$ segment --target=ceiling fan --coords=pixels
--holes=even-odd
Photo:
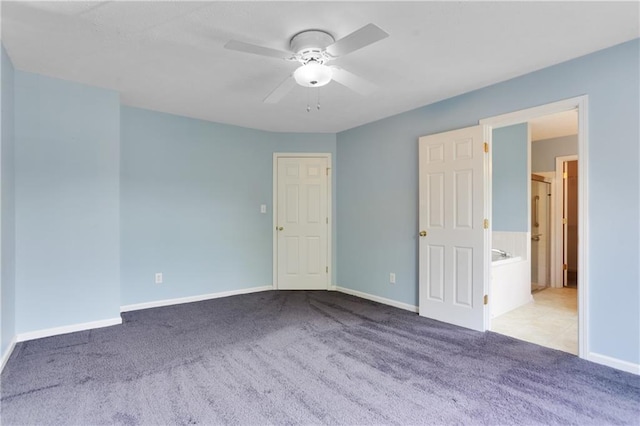
[[[336,66],[326,66],[327,62],[372,44],[389,36],[385,31],[373,24],[368,24],[363,27],[336,41],[332,35],[325,31],[319,30],[305,30],[294,35],[290,41],[290,52],[270,48],[235,40],[231,40],[224,45],[226,49],[244,52],[264,56],[299,62],[301,65],[267,96],[263,101],[267,103],[277,103],[297,84],[306,87],[321,87],[333,80],[360,94],[366,95],[376,89],[373,84],[350,72]]]

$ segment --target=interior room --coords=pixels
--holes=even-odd
[[[0,410],[2,424],[440,424],[635,424],[640,416],[640,168],[640,22],[640,3],[630,2],[0,2],[1,45]],[[575,351],[497,329],[496,320],[526,307],[543,306],[557,292],[570,292]],[[533,137],[531,119],[574,110],[577,132]],[[523,319],[511,329],[524,330],[534,321]]]
[[[492,284],[498,292],[496,296],[506,301],[492,312],[491,330],[506,335],[573,354],[578,356],[578,301],[577,278],[577,264],[577,166],[570,172],[569,165],[578,166],[578,113],[575,109],[560,113],[542,116],[520,125],[520,132],[508,131],[507,135],[497,134],[498,147],[494,132],[494,154],[498,150],[498,161],[501,161],[500,143],[519,143],[523,148],[529,146],[526,167],[531,170],[531,179],[520,183],[521,192],[529,194],[529,207],[521,216],[527,220],[526,232],[512,234],[494,231],[492,238]],[[496,209],[503,208],[496,202],[504,188],[504,183],[497,183],[493,198]],[[493,160],[494,169],[498,169],[498,179],[502,165]],[[513,288],[515,283],[522,289],[522,297]],[[509,248],[504,250],[495,247]]]

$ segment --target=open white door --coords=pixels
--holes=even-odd
[[[329,265],[328,250],[329,228],[328,195],[328,179],[329,161],[326,156],[310,157],[293,157],[277,156],[276,171],[276,243],[275,281],[277,289],[296,290],[327,290],[329,286]]]
[[[485,142],[488,149],[491,135],[489,127],[481,125],[443,133],[421,137],[419,143],[419,315],[479,331],[485,331],[485,312],[484,301],[485,289],[489,281],[488,269],[489,242],[487,190],[486,178],[488,163]]]

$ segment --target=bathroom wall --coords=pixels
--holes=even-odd
[[[531,169],[532,173],[541,172],[555,171],[556,163],[555,165],[556,157],[563,156],[574,155],[578,154],[578,134],[568,136],[532,141],[531,148]]]
[[[528,167],[528,147],[529,131],[528,122],[514,125],[493,129],[491,153],[492,157],[492,227],[493,231],[528,232],[527,217],[529,184]]]
[[[515,125],[494,129],[492,137],[492,247],[508,252],[513,258],[492,263],[490,299],[491,317],[496,317],[531,301],[530,260],[529,250],[528,199],[529,190],[528,157],[529,127],[527,122]]]

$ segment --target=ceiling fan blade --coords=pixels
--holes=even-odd
[[[296,84],[296,82],[292,75],[289,75],[286,79],[269,94],[262,102],[267,103],[273,104],[278,103],[283,97],[289,93]]]
[[[342,56],[371,44],[390,36],[385,31],[375,25],[370,23],[335,42],[327,47],[326,50],[329,54],[335,57]]]
[[[332,79],[346,87],[364,96],[368,95],[376,90],[377,86],[362,78],[350,72],[338,67],[334,66],[332,67]]]
[[[277,58],[284,59],[291,59],[293,55],[291,52],[287,52],[279,50],[256,45],[235,40],[231,40],[224,45],[226,49],[259,55],[264,56]]]

